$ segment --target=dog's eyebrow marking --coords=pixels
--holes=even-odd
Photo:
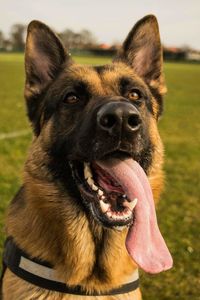
[[[123,63],[116,62],[111,64],[100,66],[95,67],[96,73],[97,71],[102,82],[102,85],[107,94],[118,95],[122,95],[124,91],[125,93],[125,88],[128,88],[128,86],[138,88],[136,87],[143,89],[144,85],[143,81],[139,78],[132,68]]]
[[[100,75],[103,81],[109,83],[118,82],[119,78],[125,76],[129,77],[133,77],[134,75],[134,73],[132,69],[126,65],[122,63],[112,63],[114,64],[106,65],[107,66],[103,69],[102,70],[101,75]]]
[[[80,94],[84,94],[89,97],[91,93],[90,92],[89,86],[88,86],[87,82],[86,82],[82,80],[77,80],[76,82],[72,84],[73,89],[79,94],[82,95]]]
[[[76,81],[80,81],[88,87],[88,89],[90,92],[91,93],[103,94],[104,92],[101,79],[99,75],[96,71],[94,67],[75,65],[77,66],[73,66],[70,71],[70,77],[71,77]]]
[[[119,85],[120,93],[123,94],[124,94],[129,86],[133,86],[134,85],[134,81],[129,77],[125,76],[123,76],[119,78]]]
[[[120,93],[123,95],[129,88],[137,88],[143,90],[143,92],[147,93],[145,88],[144,85],[142,85],[140,81],[136,80],[133,79],[133,78],[125,76],[121,76],[123,77],[120,77],[118,82],[119,86]]]

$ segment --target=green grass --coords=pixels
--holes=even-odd
[[[168,94],[165,100],[165,113],[159,125],[161,134],[165,147],[166,188],[159,205],[158,216],[160,227],[174,258],[174,268],[170,271],[154,276],[141,273],[143,295],[145,300],[171,300],[178,299],[183,300],[194,299],[200,299],[200,231],[200,111],[200,65],[165,63],[165,71],[168,88]],[[0,134],[29,128],[24,106],[23,95],[24,74],[23,69],[23,56],[16,54],[0,54],[0,126]],[[3,229],[5,210],[10,200],[19,187],[21,181],[23,166],[26,156],[26,152],[31,140],[31,132],[24,136],[11,139],[0,140],[0,225]],[[82,57],[76,57],[75,60],[80,63],[100,64],[109,62],[108,58]],[[4,237],[4,232],[0,237],[0,246],[1,252]]]

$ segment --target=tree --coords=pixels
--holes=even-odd
[[[84,48],[90,48],[95,45],[96,45],[97,42],[95,37],[92,32],[88,31],[90,30],[83,29],[80,33],[81,37],[81,46]]]
[[[74,42],[74,37],[75,33],[71,30],[69,29],[64,30],[62,33],[59,34],[59,35],[62,40],[63,43],[67,49],[72,48],[73,48]]]
[[[25,26],[22,24],[14,24],[11,28],[10,39],[12,46],[13,50],[18,51],[23,51],[25,46],[25,32],[26,26]]]
[[[2,31],[0,31],[0,49],[1,51],[4,47],[4,36]]]
[[[83,30],[79,32],[75,32],[69,29],[66,29],[66,30],[59,34],[66,48],[71,49],[75,48],[78,49],[86,49],[90,48],[94,45],[96,44],[96,39],[93,34],[89,31],[87,30]]]

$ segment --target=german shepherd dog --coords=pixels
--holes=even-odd
[[[28,27],[25,60],[26,79],[25,92],[28,116],[32,125],[34,136],[24,168],[24,183],[11,203],[8,211],[6,229],[9,240],[20,254],[20,265],[16,265],[16,259],[12,259],[5,265],[2,286],[3,300],[54,299],[63,300],[72,299],[142,299],[139,287],[124,291],[123,287],[137,281],[136,271],[138,267],[150,273],[156,273],[169,269],[172,265],[172,260],[157,224],[154,204],[159,197],[163,184],[163,147],[157,128],[157,122],[163,110],[163,95],[166,90],[162,67],[162,51],[157,20],[154,15],[148,15],[135,24],[112,63],[104,66],[83,66],[75,64],[57,36],[44,24],[38,21],[32,21]],[[37,279],[36,283],[20,275],[22,270]],[[59,284],[68,288],[68,292],[63,292],[57,288]],[[42,284],[43,280],[51,283],[47,286]],[[13,271],[11,264],[15,264],[17,271]],[[15,258],[13,251],[7,251]]]

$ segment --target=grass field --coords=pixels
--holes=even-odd
[[[165,71],[168,88],[165,104],[165,113],[159,125],[161,134],[165,147],[166,188],[159,205],[158,216],[160,227],[174,258],[174,269],[159,275],[153,276],[142,273],[141,277],[144,300],[172,300],[176,299],[185,300],[191,299],[195,300],[200,299],[200,65],[165,63]],[[23,166],[26,156],[26,152],[31,140],[31,132],[25,114],[23,95],[24,74],[23,69],[23,55],[0,54],[0,225],[3,229],[5,210],[10,200],[20,185]],[[74,59],[81,63],[101,64],[110,61],[105,58],[96,58],[78,57]],[[28,130],[23,136],[12,138],[6,138],[3,134],[20,130]],[[2,252],[4,231],[0,235],[0,248]]]

